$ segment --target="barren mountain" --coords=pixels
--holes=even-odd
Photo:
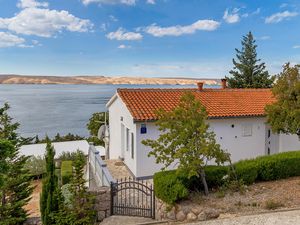
[[[188,85],[195,84],[201,81],[208,85],[215,85],[219,84],[219,79],[206,79],[184,78],[156,78],[134,77],[116,77],[94,76],[38,76],[16,75],[0,75],[0,84],[153,84]]]

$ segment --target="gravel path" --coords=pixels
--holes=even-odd
[[[300,225],[300,210],[294,210],[292,211],[278,212],[261,214],[255,215],[236,217],[224,219],[214,220],[202,222],[194,223],[187,223],[185,224],[198,225],[251,225]]]

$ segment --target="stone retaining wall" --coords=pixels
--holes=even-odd
[[[97,213],[97,221],[100,222],[111,215],[111,195],[110,188],[108,187],[101,187],[96,190],[92,191],[89,192],[95,196],[95,206],[94,206]]]
[[[185,204],[182,201],[180,204],[176,204],[173,206],[169,206],[161,200],[156,198],[156,219],[159,220],[171,220],[192,222],[193,221],[202,221],[211,219],[218,218],[220,214],[217,210],[211,209],[204,209],[200,206],[195,204],[196,205],[190,204],[192,203]]]

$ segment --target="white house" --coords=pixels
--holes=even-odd
[[[198,88],[188,90],[195,94],[196,98],[205,106],[208,113],[210,129],[215,132],[217,141],[221,146],[221,148],[227,150],[231,155],[233,161],[286,151],[300,150],[300,141],[297,135],[273,134],[268,124],[266,124],[265,111],[265,106],[275,101],[270,89],[230,89],[226,88],[226,80],[223,80],[222,89],[207,89],[203,88],[203,83],[198,83]],[[162,165],[156,164],[154,157],[147,157],[150,149],[140,142],[144,139],[156,139],[160,135],[154,123],[156,119],[155,110],[162,108],[168,110],[172,110],[179,102],[181,96],[188,89],[118,89],[116,94],[111,98],[107,105],[109,113],[110,135],[109,146],[109,155],[110,159],[116,159],[121,158],[135,177],[142,179],[153,176],[153,174],[161,169]]]

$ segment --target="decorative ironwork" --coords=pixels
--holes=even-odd
[[[115,182],[111,182],[111,211],[112,215],[116,215],[133,216],[142,217],[155,218],[155,198],[153,186],[144,181],[139,181],[132,178],[126,178],[124,179],[120,179]]]

